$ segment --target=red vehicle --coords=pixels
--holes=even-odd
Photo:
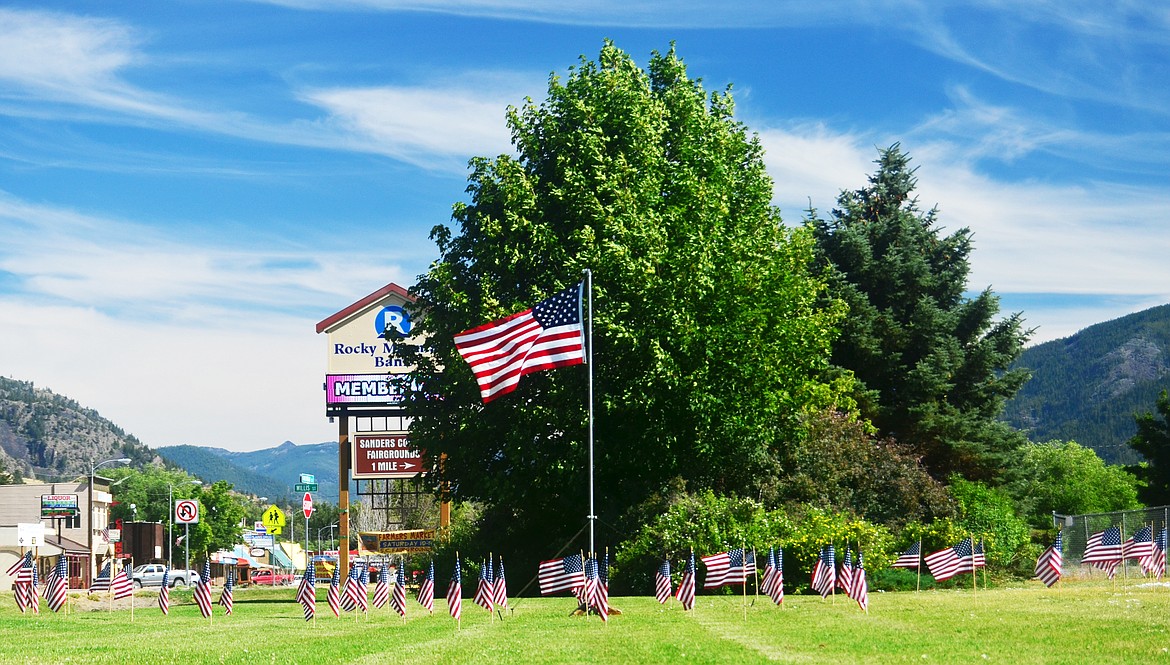
[[[254,585],[266,585],[270,586],[283,585],[291,585],[295,575],[291,573],[279,573],[272,570],[258,570],[251,573],[250,578],[250,582]]]

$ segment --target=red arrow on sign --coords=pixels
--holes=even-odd
[[[303,497],[302,506],[303,513],[306,519],[310,517],[313,511],[313,505],[312,498],[310,493],[306,492]]]

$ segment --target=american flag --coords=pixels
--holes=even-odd
[[[672,588],[670,564],[669,559],[664,559],[661,564],[656,574],[655,596],[660,604],[665,604],[672,594]]]
[[[225,615],[231,615],[233,611],[234,601],[234,572],[229,569],[223,590],[219,599],[218,603],[225,608]]]
[[[110,530],[108,526],[103,528],[101,532],[102,538],[104,543],[110,543]]]
[[[775,573],[773,577],[773,584],[770,588],[769,594],[775,604],[781,604],[784,599],[783,555],[783,549],[779,547],[776,551],[776,566]]]
[[[1035,569],[1035,576],[1040,578],[1047,587],[1051,587],[1061,578],[1063,570],[1063,556],[1062,552],[1063,538],[1063,532],[1059,532],[1053,545],[1046,549],[1038,559]]]
[[[169,597],[169,584],[170,582],[169,567],[164,569],[164,573],[158,599],[158,605],[161,612],[165,615],[169,615],[170,600]]]
[[[418,597],[418,602],[431,613],[433,613],[434,605],[434,566],[432,560],[429,565],[427,575],[420,586]]]
[[[845,548],[845,554],[837,580],[837,587],[842,589],[846,596],[853,598],[852,587],[854,581],[853,566],[851,551],[847,545]]]
[[[607,598],[602,599],[601,584],[598,571],[598,561],[594,558],[586,558],[585,563],[585,573],[586,581],[582,601],[586,607],[597,612],[604,622],[608,620],[608,607]]]
[[[858,603],[861,609],[867,611],[868,607],[868,586],[865,573],[862,554],[859,549],[857,556],[856,563],[852,571],[853,581],[851,586],[852,592],[852,596]]]
[[[507,589],[502,556],[500,556],[496,571],[495,582],[495,592],[494,601],[497,608],[504,609],[508,609]]]
[[[303,607],[304,615],[306,621],[310,621],[315,617],[316,597],[316,590],[315,563],[310,560],[307,564],[304,576],[298,589],[297,600]]]
[[[1154,551],[1153,534],[1151,525],[1145,525],[1123,543],[1123,558],[1127,559],[1136,558],[1140,559],[1151,556]]]
[[[771,589],[775,574],[775,551],[773,546],[769,551],[765,564],[764,572],[759,587],[759,591],[766,595],[770,595]]]
[[[11,577],[15,577],[21,569],[32,565],[32,551],[30,550],[16,560],[12,566],[6,571],[7,576]]]
[[[832,544],[822,547],[821,553],[814,568],[811,585],[822,597],[826,597],[832,593],[836,583],[835,576],[836,569],[834,548]]]
[[[40,609],[40,597],[38,587],[38,571],[35,564],[28,569],[30,572],[30,580],[27,584],[26,589],[26,602],[33,613],[39,615]]]
[[[107,562],[99,573],[97,577],[93,579],[89,588],[89,593],[101,593],[109,590],[111,578],[111,562]]]
[[[973,554],[973,567],[975,568],[986,567],[986,561],[984,549],[984,542],[982,538],[974,547]]]
[[[741,548],[736,548],[728,551],[700,558],[708,570],[704,582],[704,589],[716,588],[730,584],[744,584],[746,579],[749,566],[754,568],[754,557]]]
[[[360,597],[365,596],[365,589],[361,586],[360,571],[361,566],[359,562],[355,562],[348,575],[342,599],[342,608],[346,611],[350,611],[361,607]]]
[[[580,589],[585,586],[584,564],[580,553],[565,557],[541,562],[539,566],[538,577],[542,595],[546,595],[560,591]]]
[[[194,599],[199,608],[201,613],[204,618],[210,618],[212,615],[210,562],[205,560],[202,572],[199,578],[196,582],[193,593]]]
[[[368,560],[361,565],[361,571],[358,577],[358,592],[355,599],[357,607],[360,608],[363,613],[367,613],[369,608],[368,588],[369,576],[369,564]]]
[[[452,576],[448,588],[446,596],[450,616],[458,621],[461,616],[461,572],[459,559],[456,557]]]
[[[1162,528],[1154,542],[1154,546],[1148,557],[1140,558],[1140,564],[1143,572],[1156,578],[1161,578],[1165,572],[1166,556],[1167,536],[1166,529]]]
[[[389,569],[389,565],[384,559],[379,569],[378,581],[375,587],[373,599],[373,606],[378,609],[385,607],[390,598]]]
[[[9,576],[15,576],[12,587],[16,604],[23,614],[29,607],[30,597],[28,588],[33,578],[32,552],[30,551],[20,558],[9,569]]]
[[[1120,526],[1113,526],[1103,531],[1092,534],[1089,538],[1081,562],[1104,570],[1112,575],[1122,558],[1122,542]]]
[[[921,541],[917,541],[904,551],[890,566],[896,568],[905,568],[916,569],[920,567],[921,557]]]
[[[45,597],[50,609],[55,612],[59,611],[65,604],[66,600],[66,593],[68,585],[68,566],[66,558],[63,555],[58,558],[58,563],[54,570],[50,575],[47,581]]]
[[[944,581],[960,573],[974,572],[974,556],[972,538],[967,538],[953,546],[945,548],[926,556],[924,560],[932,576],[938,581]]]
[[[608,563],[608,551],[607,551],[597,568],[598,581],[596,593],[596,601],[595,605],[603,621],[608,621],[609,605],[608,600],[609,596],[608,581],[609,583],[608,572],[609,568]]]
[[[400,564],[397,570],[396,581],[393,592],[392,604],[401,617],[405,618],[406,614],[406,598],[405,561],[400,559]]]
[[[131,597],[133,596],[133,583],[128,570],[125,566],[114,578],[112,585],[113,596],[115,600]]]
[[[340,616],[341,609],[340,600],[340,580],[339,575],[340,567],[338,564],[334,569],[327,595],[327,601],[330,608],[336,617]]]
[[[474,597],[474,602],[484,608],[490,613],[493,609],[495,592],[490,560],[482,563],[480,570],[480,574],[476,593]]]
[[[676,597],[682,605],[685,610],[692,610],[695,602],[696,586],[696,569],[694,553],[692,549],[689,557],[688,562],[676,593]]]
[[[497,397],[515,390],[522,376],[544,370],[584,363],[584,348],[580,313],[582,283],[578,283],[519,313],[464,331],[454,337],[456,347],[475,375],[485,404]]]

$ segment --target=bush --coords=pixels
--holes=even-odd
[[[959,505],[959,525],[969,533],[978,542],[982,537],[988,565],[1010,570],[1029,555],[1030,530],[1026,522],[1017,515],[1015,503],[1003,490],[991,488],[984,484],[953,477],[951,485],[951,491]]]

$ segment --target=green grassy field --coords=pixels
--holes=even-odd
[[[317,621],[306,624],[290,589],[238,590],[234,616],[226,617],[219,606],[212,621],[201,618],[187,591],[178,595],[169,617],[163,617],[143,592],[132,623],[129,609],[55,614],[43,608],[39,617],[18,614],[10,595],[0,605],[0,663],[371,663],[600,663],[909,662],[992,662],[1011,663],[1170,662],[1170,588],[1129,583],[1079,582],[1049,590],[1036,583],[1016,588],[872,594],[868,616],[847,598],[789,597],[781,609],[749,596],[747,606],[736,596],[700,596],[693,613],[683,612],[676,602],[663,607],[650,597],[614,598],[611,603],[625,612],[604,624],[596,617],[569,617],[576,603],[570,598],[512,599],[513,611],[494,621],[466,598],[461,630],[446,614],[445,602],[438,599],[434,617],[412,603],[405,624],[388,609],[370,611],[369,617],[331,616],[320,587]]]

